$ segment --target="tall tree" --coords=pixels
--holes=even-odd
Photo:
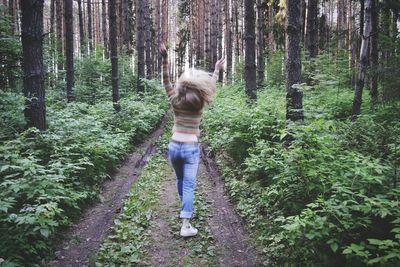
[[[64,2],[65,12],[64,10],[65,20],[65,37],[66,43],[65,41],[66,59],[66,79],[67,85],[66,89],[67,93],[67,98],[68,102],[74,101],[73,85],[74,87],[74,45],[73,22],[73,0],[65,0]]]
[[[366,73],[368,60],[368,49],[369,41],[371,33],[371,10],[374,0],[365,0],[364,18],[363,33],[361,46],[360,51],[360,59],[358,76],[357,78],[352,110],[352,121],[356,121],[358,116],[360,112],[362,100],[362,96]]]
[[[300,45],[301,40],[300,17],[300,7],[301,5],[300,0],[286,0],[286,21],[285,25],[286,29],[286,48],[287,52],[286,69],[286,92],[287,90],[286,99],[286,119],[292,121],[300,121],[304,120],[302,99],[303,95],[297,85],[299,85],[301,80],[301,67],[300,54],[301,50]]]
[[[306,45],[309,52],[310,59],[311,58],[315,58],[318,54],[318,0],[308,0],[307,19],[306,40]]]
[[[378,27],[379,21],[377,9],[375,1],[372,1],[371,6],[371,47],[370,51],[371,53],[370,58],[371,77],[370,86],[370,90],[372,109],[376,109],[376,107],[378,100],[378,77],[377,73],[378,69],[378,35],[379,37]]]
[[[108,8],[109,12],[109,26],[110,48],[110,55],[112,67],[112,90],[113,106],[116,112],[119,112],[121,108],[120,106],[119,83],[118,68],[117,37],[117,26],[116,9],[116,5],[115,0],[109,0],[109,4]]]
[[[218,28],[217,5],[215,2],[219,0],[210,0],[211,2],[210,6],[211,10],[211,21],[210,42],[210,53],[209,66],[208,66],[210,70],[212,70],[216,61],[217,61],[217,38],[218,32],[217,34]]]
[[[35,127],[41,130],[47,129],[46,120],[45,91],[44,86],[43,44],[43,12],[44,0],[20,0],[22,16],[21,21],[21,35],[23,54],[24,89],[24,94],[27,100],[24,113],[29,127]]]
[[[204,62],[205,60],[203,67],[207,66],[207,68],[210,64],[209,62],[211,57],[210,40],[210,1],[214,1],[212,0],[204,0],[205,14],[205,49],[204,47],[205,51]]]
[[[108,44],[107,24],[107,15],[106,4],[105,0],[102,0],[102,24],[103,38],[104,54],[107,59],[109,57]]]
[[[218,22],[217,26],[217,30],[218,50],[218,58],[222,58],[222,51],[223,43],[222,45],[223,33],[223,5],[222,1],[218,1],[220,0],[216,1],[217,7],[217,18]],[[223,82],[223,70],[221,69],[219,73],[219,77],[218,80],[219,82]]]
[[[162,69],[161,68],[162,64],[162,60],[160,52],[158,48],[161,44],[161,39],[162,35],[161,30],[161,0],[156,0],[156,4],[155,8],[156,14],[154,17],[156,18],[157,31],[156,29],[157,37],[157,50],[156,48],[157,54],[157,68],[156,73],[162,74],[161,73]]]
[[[87,14],[88,32],[88,36],[89,52],[90,54],[93,50],[93,35],[92,18],[92,9],[91,0],[86,0],[87,2]]]
[[[152,24],[151,11],[151,7],[149,2],[145,3],[145,46],[146,66],[146,78],[148,79],[152,79],[152,69],[153,71],[151,54],[152,44],[151,42],[152,38]]]
[[[137,16],[136,14],[137,24],[136,22],[137,27],[136,34],[137,32],[136,44],[138,56],[137,63],[137,89],[139,93],[144,92],[144,85],[142,79],[145,78],[145,22],[146,24],[145,17],[145,1],[137,0],[136,5]],[[168,32],[167,30],[166,35]],[[164,38],[166,38],[165,35]]]
[[[162,42],[167,45],[168,43],[168,9],[169,7],[168,2],[170,1],[166,0],[162,0]],[[139,23],[139,19],[137,17],[137,23]]]
[[[61,1],[56,1],[56,9],[57,17],[56,21],[57,23],[56,27],[57,33],[57,68],[59,72],[63,70],[63,59],[62,61],[63,55],[63,25],[63,2]]]
[[[256,0],[257,12],[257,83],[258,87],[261,87],[264,81],[265,75],[264,53],[264,18],[262,6],[262,1],[260,0]]]
[[[199,0],[197,1],[198,5],[197,24],[197,40],[198,40],[197,44],[198,46],[196,50],[197,50],[196,57],[197,62],[196,62],[199,66],[204,64],[204,52],[205,36],[205,32],[204,28],[205,24],[205,11],[204,0]]]
[[[233,51],[232,42],[232,26],[231,19],[232,17],[230,13],[230,0],[225,0],[225,43],[226,65],[227,63],[226,72],[226,76],[229,77],[231,73],[232,65],[232,55]]]
[[[245,28],[244,32],[245,46],[245,75],[246,93],[251,100],[256,100],[256,75],[255,52],[255,19],[254,0],[244,0],[244,24]]]
[[[82,10],[82,0],[77,0],[78,4],[78,8],[79,24],[80,40],[80,44],[81,54],[84,55],[86,51],[85,39],[84,30],[84,26]]]

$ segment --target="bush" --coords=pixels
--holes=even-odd
[[[142,97],[132,96],[121,101],[122,111],[116,114],[110,101],[101,102],[95,105],[89,105],[85,103],[70,103],[64,108],[48,108],[49,129],[43,133],[31,128],[17,135],[14,140],[4,141],[0,146],[0,236],[0,255],[9,261],[21,264],[38,262],[50,249],[51,239],[59,227],[69,224],[72,217],[78,213],[82,204],[90,200],[96,199],[100,183],[106,179],[131,148],[133,143],[144,137],[160,120],[168,106],[163,91],[160,87],[151,94]]]
[[[226,87],[221,89],[212,108],[205,113],[204,126],[207,133],[205,139],[214,151],[229,193],[237,208],[257,237],[265,252],[272,257],[276,265],[313,266],[363,266],[367,265],[394,266],[400,262],[399,244],[399,203],[398,174],[399,144],[398,103],[391,103],[372,114],[366,107],[357,124],[344,119],[350,117],[352,92],[335,86],[322,86],[318,81],[317,86],[304,88],[304,101],[306,120],[303,124],[285,122],[285,97],[282,91],[269,87],[258,93],[257,103],[250,107],[246,103],[243,86]],[[292,141],[289,146],[285,141],[288,135]]]

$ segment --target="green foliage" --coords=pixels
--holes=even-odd
[[[4,92],[0,90],[0,140],[10,139],[15,135],[22,131],[25,126],[25,119],[23,114],[24,106],[24,99],[21,95],[9,92]]]
[[[100,46],[97,52],[76,61],[75,84],[74,88],[77,101],[93,104],[99,101],[111,99],[111,63],[110,59],[104,59],[102,55],[102,50]],[[131,58],[127,56],[119,56],[119,86],[121,99],[135,91],[136,82],[136,78],[130,67],[131,62]]]
[[[284,75],[285,71],[285,67],[284,62],[285,64],[284,52],[280,50],[279,50],[274,53],[271,56],[267,65],[266,73],[266,77],[268,86],[276,86],[276,87],[285,85],[285,77]]]
[[[266,253],[271,256],[277,265],[314,266],[363,266],[367,265],[396,266],[400,263],[399,230],[399,200],[400,192],[398,188],[399,141],[398,102],[378,107],[378,111],[372,114],[367,107],[357,123],[350,122],[352,92],[342,87],[347,83],[334,83],[334,76],[321,70],[315,80],[314,87],[303,86],[306,121],[302,124],[286,124],[285,119],[285,96],[283,91],[269,87],[258,93],[258,102],[249,108],[246,104],[242,87],[226,87],[221,89],[212,108],[206,112],[204,122],[207,135],[205,139],[211,146],[215,153],[230,196],[235,202],[238,210],[258,238]],[[288,145],[284,140],[294,140]],[[321,68],[317,59],[317,69]],[[364,102],[369,105],[367,97]]]
[[[158,87],[153,92],[140,98],[134,95],[121,100],[122,111],[115,114],[111,101],[104,101],[94,105],[83,103],[70,103],[65,106],[48,107],[48,117],[49,129],[43,133],[31,128],[19,134],[14,133],[15,137],[0,144],[0,225],[0,255],[6,259],[17,263],[36,262],[48,252],[52,236],[60,226],[69,224],[72,217],[77,215],[82,204],[90,200],[96,199],[100,183],[106,179],[128,152],[134,142],[141,140],[158,122],[167,108],[167,102],[162,89]],[[14,104],[22,104],[16,100]],[[6,118],[5,122],[11,118]]]
[[[150,225],[151,220],[154,216],[154,208],[158,202],[158,196],[161,189],[161,181],[165,178],[159,173],[165,173],[167,168],[169,167],[161,155],[153,156],[144,169],[142,174],[138,180],[133,186],[127,200],[124,204],[123,211],[114,221],[114,225],[112,228],[112,233],[105,241],[102,245],[96,257],[96,266],[130,266],[139,264],[143,262],[143,257],[142,253],[143,247],[147,242],[149,235],[148,229]]]
[[[3,90],[10,89],[14,91],[19,91],[15,88],[17,80],[21,77],[21,70],[19,62],[22,55],[22,50],[21,45],[19,41],[19,37],[14,34],[12,30],[12,24],[8,17],[2,16],[0,19],[0,88]]]

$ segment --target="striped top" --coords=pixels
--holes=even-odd
[[[199,137],[200,133],[200,129],[199,128],[201,121],[203,110],[197,111],[193,111],[181,109],[173,106],[173,110],[175,117],[174,125],[172,131],[173,133],[178,132],[176,133],[193,134]],[[170,81],[169,74],[168,62],[167,58],[163,58],[163,81],[166,92],[169,99],[175,94],[175,90]],[[215,71],[212,77],[216,82],[218,78],[218,71]]]

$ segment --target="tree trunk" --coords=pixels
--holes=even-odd
[[[3,15],[6,16],[7,16],[7,6],[8,8],[7,4],[7,0],[3,0]]]
[[[81,54],[84,55],[86,51],[85,39],[84,32],[84,26],[82,10],[82,2],[81,0],[77,0],[78,4],[79,23],[80,41]]]
[[[205,51],[203,67],[209,66],[210,64],[211,53],[210,44],[210,1],[215,1],[213,0],[204,0],[205,12]]]
[[[307,50],[308,48],[310,58],[315,58],[318,54],[318,0],[309,0],[308,2],[307,27],[307,31],[306,36],[307,34],[306,42]]]
[[[371,75],[370,90],[371,100],[372,110],[376,110],[378,99],[378,74],[377,76],[378,68],[378,38],[379,34],[378,29],[378,13],[376,7],[375,1],[372,1],[371,10],[371,51],[370,49],[371,55],[370,54],[371,59],[370,61]]]
[[[231,73],[232,69],[232,41],[232,26],[230,12],[230,0],[225,0],[225,35],[226,63],[227,64],[226,71],[226,76],[229,77]]]
[[[356,84],[354,100],[353,99],[352,118],[352,122],[356,121],[361,109],[362,97],[363,89],[364,85],[368,59],[368,46],[369,40],[371,33],[371,14],[372,2],[375,0],[365,0],[364,21],[364,28],[363,33],[361,46],[360,53],[360,63],[358,76]]]
[[[162,41],[166,46],[168,43],[168,10],[169,6],[168,4],[168,0],[162,0]],[[139,21],[137,18],[137,23],[139,23]]]
[[[300,43],[301,40],[300,17],[300,0],[286,0],[287,13],[286,14],[286,48],[287,52],[286,71],[286,89],[287,93],[286,98],[287,105],[286,114],[286,119],[292,121],[304,121],[302,98],[304,96],[297,86],[301,83],[301,78]]]
[[[269,4],[268,7],[268,38],[267,36],[268,44],[268,54],[270,54],[271,55],[274,51],[275,46],[274,43],[274,13],[273,4]]]
[[[138,71],[137,78],[138,78],[137,83],[137,88],[139,93],[143,93],[144,91],[144,85],[142,79],[145,78],[145,18],[144,1],[138,0],[136,9],[137,11],[136,19],[137,27],[137,34],[136,43],[138,56],[137,63],[138,63],[137,70]],[[167,31],[163,33],[165,34],[169,33]],[[164,38],[166,38],[165,36],[164,34]]]
[[[156,17],[155,15],[156,20],[157,30],[156,29],[157,39],[157,50],[156,48],[157,54],[157,68],[156,73],[161,76],[160,77],[161,79],[162,64],[162,60],[161,55],[158,48],[160,46],[161,42],[161,35],[162,37],[161,28],[161,5],[160,1],[162,0],[156,0]]]
[[[27,99],[25,105],[24,113],[27,120],[28,127],[35,127],[41,130],[47,129],[46,120],[45,91],[44,86],[43,43],[43,11],[44,1],[32,0],[21,0],[21,9],[22,13],[21,24],[21,34],[23,54],[24,89],[24,94]]]
[[[74,44],[73,23],[73,0],[64,0],[65,10],[64,14],[65,16],[65,37],[66,43],[65,41],[66,53],[66,84],[67,98],[68,102],[72,102],[74,99],[74,94],[73,90],[74,82]]]
[[[217,15],[218,23],[217,32],[218,48],[217,55],[218,53],[217,60],[223,57],[222,52],[223,26],[223,13],[222,4],[220,0],[218,0],[216,1],[217,7]],[[221,82],[223,82],[223,70],[220,70],[219,75],[218,81]]]
[[[121,108],[120,105],[119,84],[118,67],[117,41],[117,26],[116,9],[116,5],[115,0],[108,0],[109,6],[108,5],[109,15],[109,26],[110,48],[110,55],[112,67],[112,90],[113,106],[116,112],[119,112]]]
[[[58,75],[63,69],[63,59],[62,61],[63,55],[63,16],[64,18],[63,11],[63,2],[61,1],[56,1],[56,9],[57,17],[56,21],[57,23],[56,27],[57,31],[57,63]],[[57,77],[60,78],[60,76]]]
[[[151,41],[151,32],[152,30],[150,10],[150,3],[146,2],[148,3],[145,3],[145,38],[146,46],[145,44],[146,68],[146,78],[148,79],[152,79],[152,68],[151,49],[152,48]]]
[[[105,0],[102,0],[102,24],[103,36],[103,40],[104,52],[105,58],[108,58],[109,56],[108,40],[107,27],[107,15],[106,4]]]
[[[93,34],[92,27],[92,15],[91,0],[86,0],[87,2],[87,13],[88,31],[88,36],[89,52],[90,54],[93,50],[93,45],[92,32]]]
[[[12,30],[14,34],[15,33],[16,27],[15,22],[16,24],[15,17],[16,13],[15,15],[14,2],[14,0],[9,0],[8,4],[9,14],[8,14],[11,21],[12,26]]]
[[[245,0],[244,5],[244,24],[245,28],[244,32],[245,48],[245,73],[246,93],[251,100],[256,100],[256,75],[255,52],[255,23],[254,0]]]
[[[258,38],[257,39],[257,85],[260,89],[261,88],[264,82],[265,74],[264,51],[264,18],[262,6],[262,1],[260,0],[256,0],[257,12],[257,34]]]
[[[197,25],[197,36],[198,43],[196,59],[196,63],[199,67],[204,65],[204,55],[205,35],[205,28],[204,30],[205,22],[205,11],[204,0],[198,0],[198,4]]]

